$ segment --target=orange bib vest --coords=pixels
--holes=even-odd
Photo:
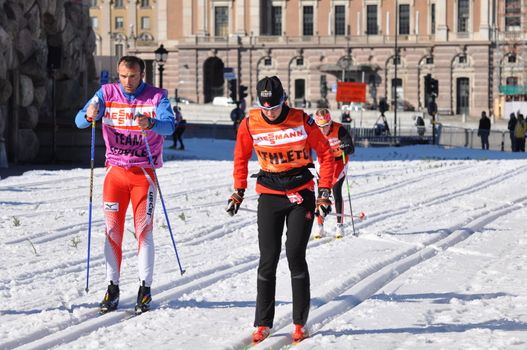
[[[253,140],[253,144],[261,169],[266,172],[277,173],[285,172],[297,168],[301,168],[309,165],[313,162],[310,152],[310,148],[307,143],[308,134],[304,126],[304,113],[299,110],[291,109],[284,121],[278,124],[271,124],[265,121],[259,109],[250,110],[248,123],[250,133]]]
[[[341,126],[341,124],[333,121],[329,132],[326,136],[330,145],[332,153],[335,158],[341,158],[343,152],[341,148],[340,149],[341,143],[341,141],[338,136],[339,130]]]

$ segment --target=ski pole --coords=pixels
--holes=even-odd
[[[250,212],[255,213],[257,213],[257,210],[248,208],[240,207],[238,210]]]
[[[89,290],[89,281],[90,259],[91,235],[92,216],[93,192],[94,164],[95,142],[95,136],[96,118],[94,118],[91,123],[91,140],[90,173],[90,180],[89,203],[88,231],[87,254],[87,263],[86,282],[86,286],[85,288],[86,294]],[[98,97],[93,97],[91,104],[93,105],[98,104]]]
[[[357,236],[354,225],[354,217],[352,208],[350,192],[350,188],[349,183],[347,178],[347,174],[344,174],[347,187],[347,191],[350,209],[351,218],[352,224],[353,235],[356,236]],[[346,164],[345,158],[345,154],[346,153],[342,152],[342,159],[344,164]]]
[[[171,238],[176,257],[180,271],[181,275],[182,275],[186,272],[182,267],[176,246],[176,243],[172,232],[171,225],[169,219],[164,201],[159,183],[153,160],[153,159],[148,141],[146,131],[141,128],[144,141],[146,146],[148,158],[153,171],[154,176],[154,180],[158,190],[164,213],[167,224]]]
[[[359,212],[359,214],[357,215],[342,214],[334,213],[330,213],[327,215],[341,217],[345,217],[356,218],[362,221],[363,220],[366,218],[366,214],[363,212]]]

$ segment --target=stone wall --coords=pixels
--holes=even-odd
[[[49,145],[55,143],[48,140],[40,140],[36,133],[40,128],[51,129],[50,135],[55,139],[60,136],[61,125],[66,124],[71,125],[76,111],[86,99],[88,91],[92,92],[96,83],[96,74],[94,66],[93,53],[95,49],[95,37],[89,20],[89,0],[0,0],[0,167],[7,167],[8,163],[27,162],[43,162],[51,160],[37,159],[41,151],[42,143]]]

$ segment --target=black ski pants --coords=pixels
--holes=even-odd
[[[256,309],[254,326],[267,326],[272,328],[275,311],[276,272],[281,250],[281,241],[284,224],[287,226],[286,252],[291,278],[293,305],[293,324],[305,325],[308,317],[310,305],[310,283],[308,267],[305,257],[308,243],[313,223],[315,204],[315,197],[313,192],[309,190],[299,191],[304,200],[300,205],[290,202],[287,196],[283,195],[262,194],[259,198],[258,205],[258,234],[260,257],[257,280],[257,292]]]
[[[344,210],[343,209],[343,205],[344,203],[342,195],[342,189],[343,183],[345,179],[345,176],[344,176],[336,182],[332,189],[334,200],[335,210],[337,214],[343,214]],[[341,224],[342,222],[343,224],[343,216],[337,216],[337,223]]]

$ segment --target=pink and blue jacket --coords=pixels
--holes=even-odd
[[[120,83],[105,84],[98,90],[93,98],[76,115],[75,121],[78,128],[88,128],[91,124],[84,118],[88,107],[97,96],[100,109],[96,120],[102,120],[102,130],[106,148],[106,164],[125,168],[138,167],[151,167],[142,132],[134,117],[138,114],[142,114],[156,120],[151,130],[145,130],[155,168],[162,167],[163,135],[170,135],[174,132],[175,126],[174,115],[165,90],[153,87],[142,82],[133,94],[125,93]]]

